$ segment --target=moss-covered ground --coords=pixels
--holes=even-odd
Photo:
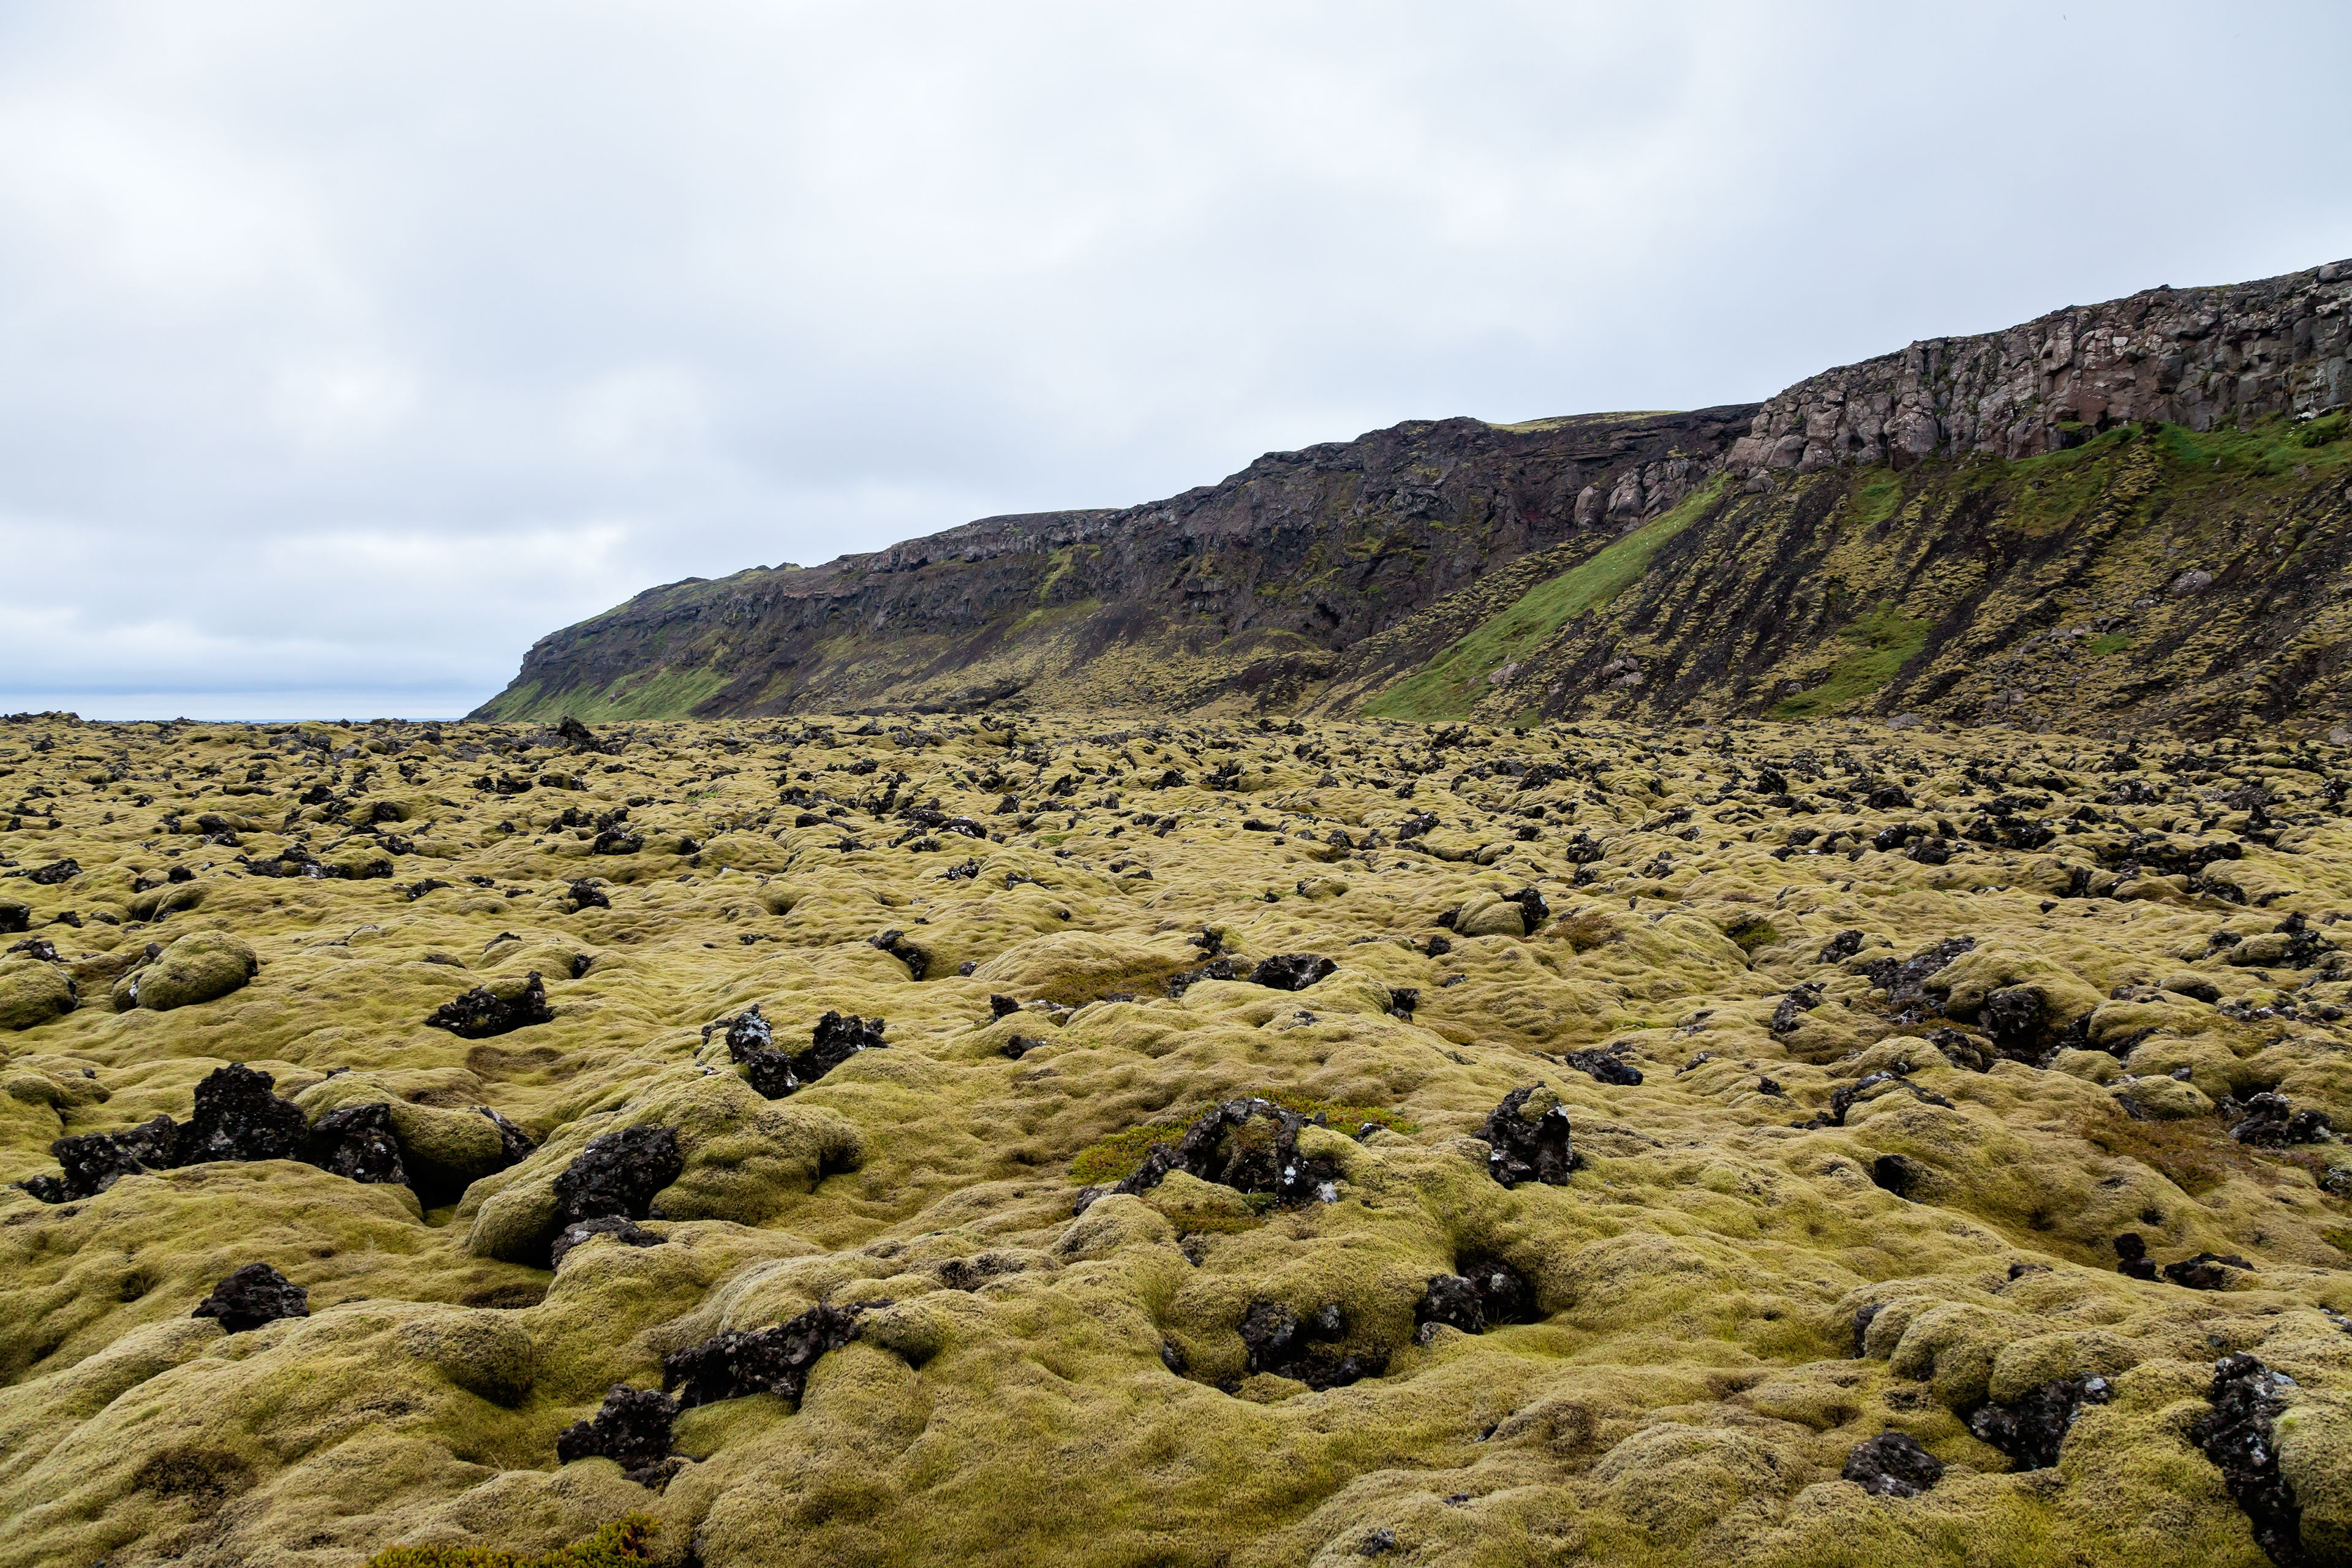
[[[1424,721],[1467,716],[1490,691],[1494,674],[1543,647],[1576,618],[1602,605],[1637,580],[1661,549],[1694,522],[1722,493],[1720,479],[1691,495],[1666,512],[1604,547],[1576,566],[1538,584],[1431,660],[1427,666],[1370,700],[1363,710],[1370,716]]]
[[[263,1069],[310,1117],[383,1100],[411,1165],[460,1176],[369,1185],[291,1159],[178,1164],[62,1202],[0,1185],[0,1568],[530,1561],[643,1517],[650,1560],[673,1564],[2260,1564],[2248,1521],[2192,1436],[2220,1355],[2243,1350],[2294,1379],[2273,1440],[2311,1562],[2344,1562],[2352,1519],[2352,1162],[2330,1138],[2274,1148],[2231,1135],[2263,1092],[2352,1127],[2352,963],[2334,944],[2352,907],[2352,756],[2326,744],[2112,740],[1845,722],[1496,727],[937,715],[601,726],[592,751],[530,725],[100,725],[41,715],[0,723],[0,1183],[54,1175],[53,1140],[189,1114],[196,1082],[231,1061]],[[557,1463],[556,1434],[716,1331],[778,1324],[821,1302],[858,1309],[856,1337],[817,1360],[803,1395],[720,1398],[677,1418],[677,1472],[655,1490],[604,1458]],[[1286,1207],[1179,1173],[1150,1192],[1080,1199],[1210,1104],[1254,1093],[1323,1115],[1298,1147],[1339,1173],[1318,1200]],[[676,1134],[683,1166],[643,1222],[658,1246],[592,1238],[544,1267],[557,1178],[595,1135],[654,1125]],[[755,1004],[793,1051],[828,1010],[885,1020],[885,1042],[774,1101],[754,1091],[715,1025]],[[1498,1185],[1480,1131],[1507,1092],[1542,1083],[1567,1107],[1580,1161],[1564,1185]],[[1318,1318],[1380,1372],[1322,1390],[1250,1364],[1242,1323],[1273,1306]],[[2053,1467],[2026,1470],[1969,1422],[2053,1379],[2097,1374],[2114,1396],[2083,1405]],[[1470,1333],[1415,1322],[1430,1281],[1476,1257],[1524,1276],[1534,1319]],[[234,1334],[191,1311],[231,1271],[259,1261],[309,1291],[310,1314]],[[553,1018],[477,1039],[425,1026],[445,1002],[540,973]],[[1948,1467],[1920,1497],[1876,1497],[1840,1474],[1857,1443],[1907,1432]],[[2162,1264],[2229,1253],[2211,1290],[2117,1272],[2119,1234]],[[541,1145],[520,1163],[466,1179],[482,1130],[494,1109]],[[1255,960],[1298,952],[1338,966],[1297,993],[1250,983]],[[1974,946],[1906,988],[1885,964],[1962,936]],[[1568,1058],[1602,1048],[1643,1079],[1609,1084]],[[1242,977],[1170,984],[1223,953]]]

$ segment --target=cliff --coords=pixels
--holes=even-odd
[[[484,717],[721,715],[892,706],[1320,710],[1418,719],[1910,711],[1970,721],[2223,727],[2256,721],[2326,728],[2345,716],[2343,574],[2352,558],[2347,313],[2352,262],[2249,284],[2146,292],[1979,336],[1934,340],[1805,380],[1761,405],[1492,425],[1466,418],[1416,422],[1258,461],[1221,483],[1135,508],[994,518],[824,565],[670,584],[538,642]]]

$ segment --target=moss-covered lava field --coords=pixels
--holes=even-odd
[[[2346,748],[1813,721],[1654,728],[889,714],[618,726],[101,724],[18,715],[0,737],[0,1566],[512,1562],[603,1533],[580,1560],[706,1564],[2279,1564],[2352,1562],[2352,953]]]

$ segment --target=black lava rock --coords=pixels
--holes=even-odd
[[[1856,1311],[1853,1331],[1853,1357],[1860,1358],[1866,1354],[1867,1334],[1872,1324],[1885,1309],[1885,1303],[1869,1303]]]
[[[499,1036],[522,1027],[551,1022],[554,1016],[548,1005],[541,974],[535,970],[529,974],[523,990],[512,1000],[502,998],[486,987],[476,987],[437,1008],[425,1021],[426,1026],[445,1029],[463,1038],[477,1039]]]
[[[500,1170],[519,1163],[535,1151],[537,1144],[518,1126],[497,1110],[486,1106],[476,1106],[475,1110],[492,1122],[499,1131],[501,1142]]]
[[[572,911],[575,913],[588,908],[611,909],[610,897],[591,879],[579,879],[570,882],[566,894]]]
[[[822,1016],[812,1030],[811,1047],[789,1058],[786,1092],[817,1080],[862,1050],[885,1048],[886,1020],[878,1016],[868,1018],[830,1011]]]
[[[1239,976],[1239,971],[1234,959],[1229,956],[1219,956],[1201,967],[1182,972],[1172,977],[1168,984],[1168,994],[1172,998],[1181,998],[1192,984],[1204,980],[1234,980]]]
[[[1938,836],[1930,836],[1913,844],[1906,852],[1906,858],[1916,863],[1931,866],[1948,865],[1955,850],[1948,841]]]
[[[1277,990],[1295,992],[1304,990],[1337,970],[1336,963],[1321,956],[1308,953],[1276,954],[1257,963],[1249,977],[1252,983]]]
[[[550,1268],[559,1268],[564,1257],[572,1250],[594,1236],[606,1236],[625,1246],[642,1247],[663,1245],[666,1237],[643,1228],[628,1218],[617,1215],[609,1215],[578,1222],[565,1226],[556,1237],[550,1248]]]
[[[1554,1104],[1532,1120],[1521,1112],[1538,1085],[1512,1090],[1487,1117],[1479,1136],[1490,1144],[1489,1173],[1507,1187],[1531,1181],[1547,1184],[1566,1185],[1574,1162],[1570,1119],[1564,1106]]]
[[[1449,1324],[1467,1333],[1482,1333],[1486,1328],[1536,1320],[1534,1291],[1523,1276],[1500,1260],[1475,1256],[1463,1258],[1457,1265],[1463,1273],[1432,1277],[1416,1311],[1419,1342],[1427,1343],[1433,1325]]]
[[[2158,1277],[2157,1265],[2147,1256],[2144,1239],[2137,1233],[2123,1233],[2115,1237],[2112,1244],[2118,1258],[2118,1272],[2127,1277],[2153,1282]]]
[[[1239,1330],[1248,1352],[1247,1369],[1250,1373],[1270,1373],[1299,1381],[1318,1391],[1381,1374],[1386,1368],[1388,1354],[1379,1350],[1347,1353],[1339,1348],[1346,1332],[1346,1318],[1339,1305],[1329,1303],[1302,1321],[1288,1307],[1262,1300],[1252,1304]]]
[[[590,728],[574,717],[565,715],[559,723],[557,735],[574,751],[601,753],[619,750],[618,746],[599,742]]]
[[[233,1333],[249,1331],[281,1319],[310,1316],[306,1289],[294,1285],[269,1264],[257,1262],[241,1267],[217,1283],[213,1291],[196,1307],[191,1316],[215,1318],[226,1331]]]
[[[2020,1469],[2043,1468],[2056,1464],[2064,1438],[2084,1404],[2106,1404],[2112,1395],[2109,1384],[2104,1377],[2090,1376],[2053,1380],[2035,1386],[2012,1404],[1984,1404],[1969,1416],[1969,1430],[1981,1440],[2009,1456]]]
[[[1435,1326],[1449,1325],[1469,1334],[1482,1333],[1486,1325],[1483,1306],[1475,1284],[1465,1277],[1442,1274],[1429,1279],[1423,1298],[1416,1306],[1416,1322],[1422,1326],[1416,1336],[1418,1342],[1427,1343]]]
[[[1617,1086],[1636,1086],[1643,1081],[1643,1073],[1612,1051],[1605,1049],[1586,1049],[1568,1053],[1562,1058],[1564,1064],[1586,1073],[1599,1082]]]
[[[2043,1003],[2039,994],[2027,987],[2014,987],[1993,990],[1986,996],[1979,1013],[1978,1025],[2003,1050],[2013,1050],[2031,1044],[2041,1032],[2047,1018]]]
[[[391,1107],[386,1101],[346,1106],[321,1116],[311,1131],[310,1162],[330,1172],[362,1183],[408,1185],[408,1177],[390,1120]]]
[[[122,1177],[176,1165],[180,1129],[168,1116],[159,1115],[146,1123],[123,1131],[92,1133],[62,1138],[52,1142],[50,1152],[64,1168],[58,1196],[44,1201],[60,1202],[89,1196],[106,1190]],[[39,1197],[43,1191],[27,1187]]]
[[[725,1038],[731,1060],[739,1063],[748,1060],[754,1052],[773,1049],[773,1034],[772,1026],[764,1017],[759,1005],[755,1004],[742,1014],[728,1021]]]
[[[1319,1196],[1325,1184],[1337,1179],[1338,1170],[1328,1159],[1303,1159],[1297,1152],[1297,1135],[1307,1122],[1297,1114],[1262,1099],[1226,1100],[1195,1121],[1175,1144],[1153,1143],[1139,1169],[1114,1185],[1112,1191],[1133,1194],[1152,1189],[1175,1170],[1243,1192],[1270,1194],[1283,1205],[1301,1205]]]
[[[683,1173],[683,1161],[674,1131],[659,1126],[634,1126],[593,1138],[576,1159],[556,1178],[554,1188],[563,1225],[617,1215],[635,1220],[649,1218],[652,1198]]]
[[[822,1355],[848,1342],[856,1334],[857,1317],[855,1311],[821,1304],[782,1324],[754,1331],[728,1331],[668,1356],[664,1364],[664,1388],[681,1387],[679,1402],[685,1409],[751,1394],[772,1393],[797,1402],[810,1371]]]
[[[2283,1147],[2329,1141],[2332,1131],[2332,1119],[2325,1112],[2315,1109],[2294,1110],[2285,1097],[2274,1092],[2256,1093],[2242,1102],[2242,1118],[2229,1128],[2231,1137],[2241,1143],[2261,1147]]]
[[[1865,934],[1856,929],[1838,932],[1817,954],[1816,963],[1824,964],[1843,963],[1859,951]]]
[[[187,1165],[210,1161],[251,1161],[301,1158],[310,1145],[310,1127],[301,1108],[273,1094],[274,1079],[269,1074],[233,1063],[211,1073],[196,1086],[193,1114],[179,1135],[175,1163]]]
[[[928,952],[908,940],[902,931],[893,928],[868,939],[869,944],[898,959],[908,966],[910,980],[922,981],[928,973],[929,960]]]
[[[1945,1466],[1907,1434],[1889,1430],[1853,1447],[1842,1472],[1843,1479],[1855,1482],[1874,1495],[1892,1497],[1914,1497],[1934,1487],[1944,1473]]]
[[[2161,1271],[2165,1279],[2176,1285],[2188,1289],[2216,1291],[2229,1289],[2233,1277],[2231,1271],[2254,1272],[2253,1264],[2239,1255],[2220,1255],[2205,1252],[2164,1266]]]
[[[2254,1356],[2241,1352],[2218,1361],[2210,1394],[2212,1409],[2191,1425],[2189,1436],[2221,1470],[2227,1489],[2249,1520],[2256,1541],[2279,1568],[2297,1568],[2306,1561],[2300,1537],[2301,1505],[2279,1468],[2273,1425],[2287,1406],[2284,1390],[2293,1386],[2292,1380],[2268,1369]]]
[[[1962,936],[1940,941],[1900,962],[1892,958],[1874,960],[1864,967],[1871,984],[1886,992],[1890,1014],[1897,1022],[1916,1023],[1937,1015],[1939,1010],[1923,988],[1925,981],[1975,947],[1974,938]]]
[[[882,1017],[865,1018],[827,1011],[813,1027],[811,1047],[797,1054],[764,1047],[755,1043],[758,1032],[767,1027],[764,1018],[750,1028],[739,1018],[730,1033],[730,1052],[737,1051],[737,1028],[744,1028],[742,1047],[735,1058],[746,1064],[748,1079],[754,1089],[769,1100],[782,1098],[820,1079],[863,1049],[884,1048],[886,1023]],[[746,1017],[757,1016],[756,1007]]]
[[[656,1487],[666,1482],[677,1466],[669,1457],[673,1423],[680,1408],[676,1400],[660,1392],[614,1385],[593,1418],[567,1426],[557,1437],[557,1454],[561,1464],[597,1456],[615,1460],[631,1480]]]
[[[1794,1032],[1801,1020],[1802,1015],[1819,1006],[1822,998],[1822,988],[1817,984],[1801,984],[1791,989],[1778,1004],[1769,1025],[1770,1032],[1777,1037],[1784,1037]]]

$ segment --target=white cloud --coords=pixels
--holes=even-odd
[[[2352,110],[2337,80],[2352,19],[2339,5],[1997,5],[1919,11],[1861,5],[946,5],[170,4],[22,5],[0,15],[0,704],[78,698],[121,712],[246,700],[280,712],[466,706],[498,688],[534,637],[656,582],[866,548],[992,511],[1139,501],[1222,476],[1265,449],[1349,436],[1405,417],[1689,405],[1760,396],[1821,366],[2144,287],[2252,278],[2352,253],[2352,196],[2336,171]]]

